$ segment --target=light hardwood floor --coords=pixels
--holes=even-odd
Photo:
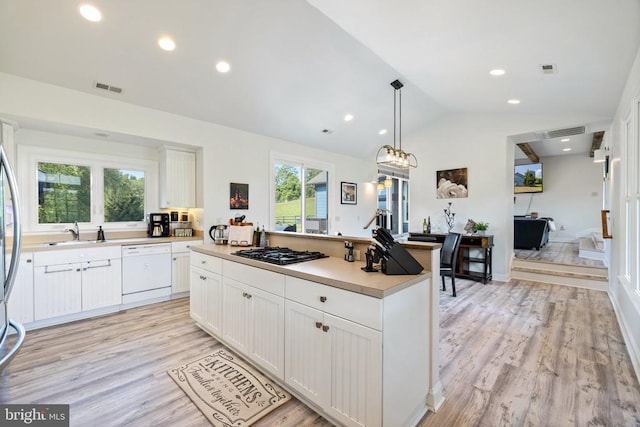
[[[577,240],[572,242],[549,242],[544,247],[539,250],[533,250],[515,249],[514,252],[516,258],[532,261],[540,261],[561,264],[587,266],[590,267],[607,268],[602,261],[578,257],[579,249],[579,244]]]
[[[452,298],[449,291],[441,294],[441,377],[447,400],[438,412],[427,414],[420,426],[522,425],[543,426],[629,426],[640,425],[640,390],[606,294],[601,292],[521,281],[486,284],[457,279],[458,298]],[[71,405],[71,426],[207,426],[207,420],[165,373],[167,369],[197,358],[215,349],[219,344],[194,325],[188,314],[188,299],[181,299],[125,311],[121,313],[30,332],[20,353],[0,376],[0,403],[67,403]],[[260,421],[256,426],[327,426],[331,424],[294,399]]]

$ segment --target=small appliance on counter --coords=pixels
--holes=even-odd
[[[147,218],[148,226],[147,233],[148,237],[170,237],[170,217],[168,213],[150,213]]]
[[[223,245],[227,244],[228,240],[228,235],[229,233],[227,224],[219,224],[211,227],[209,231],[209,235],[216,245]]]

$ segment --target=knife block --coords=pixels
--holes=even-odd
[[[423,269],[422,265],[403,247],[400,244],[396,243],[391,249],[387,250],[387,256],[381,260],[381,270],[384,274],[391,275],[412,275],[419,274]]]

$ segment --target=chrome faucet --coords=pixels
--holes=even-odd
[[[80,240],[79,237],[79,227],[77,221],[75,221],[73,225],[73,228],[65,228],[64,231],[72,233],[73,237],[73,240]]]

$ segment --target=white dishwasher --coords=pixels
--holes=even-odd
[[[171,243],[160,243],[156,244],[150,244],[122,246],[122,304],[132,303],[171,295]]]

